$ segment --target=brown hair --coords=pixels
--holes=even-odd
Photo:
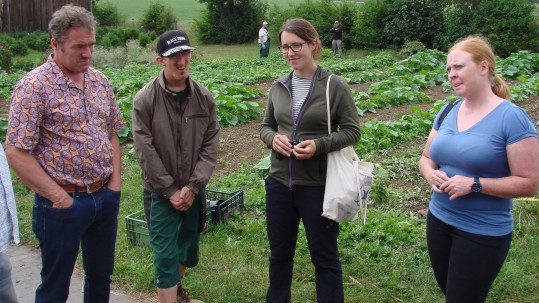
[[[281,44],[281,36],[284,31],[295,34],[302,39],[313,44],[315,47],[313,54],[314,57],[321,53],[322,45],[318,33],[312,24],[308,21],[304,19],[300,18],[292,18],[285,21],[281,28],[279,32],[279,44]]]
[[[496,62],[496,58],[492,47],[487,38],[477,35],[472,35],[459,40],[449,49],[449,53],[457,48],[472,55],[473,60],[479,65],[483,60],[487,62],[489,69],[489,77],[491,84],[492,91],[498,96],[505,99],[509,99],[510,94],[508,85],[502,78],[495,74]]]
[[[85,28],[95,32],[97,24],[92,14],[84,8],[70,4],[62,6],[59,10],[54,12],[48,26],[49,35],[61,44],[67,41],[69,28]]]

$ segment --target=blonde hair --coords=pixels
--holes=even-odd
[[[313,52],[313,57],[317,57],[321,52],[322,44],[319,38],[319,34],[314,27],[310,22],[304,19],[300,18],[293,18],[285,21],[281,28],[279,32],[279,44],[281,44],[281,36],[284,31],[295,34],[302,39],[313,44],[315,48]]]
[[[449,52],[458,49],[466,52],[472,55],[472,59],[479,65],[483,60],[487,62],[489,70],[489,79],[493,93],[498,96],[505,99],[509,99],[510,93],[507,83],[499,76],[495,74],[496,62],[496,58],[492,47],[487,38],[479,35],[472,35],[457,41],[449,50]]]

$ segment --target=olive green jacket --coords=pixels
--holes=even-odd
[[[314,140],[316,144],[316,154],[308,160],[299,160],[292,156],[290,158],[284,157],[272,150],[271,155],[271,167],[268,175],[290,188],[294,185],[313,186],[325,185],[327,158],[327,153],[352,145],[359,141],[360,135],[359,118],[350,89],[340,76],[332,76],[330,84],[330,100],[331,124],[332,134],[328,135],[328,124],[326,104],[326,86],[328,78],[331,73],[319,67],[313,77],[312,85],[295,123],[292,117],[292,103],[291,86],[292,72],[276,80],[270,89],[268,103],[260,130],[260,136],[263,142],[271,149],[274,136],[282,133],[292,140]]]

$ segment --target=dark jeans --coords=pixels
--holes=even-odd
[[[427,243],[432,266],[438,285],[444,294],[448,303],[467,303],[484,302],[491,286],[505,261],[511,243],[512,233],[501,237],[485,236],[465,232],[444,223],[429,212],[427,219]]]
[[[42,259],[41,283],[36,291],[35,303],[50,302],[67,302],[70,282],[80,245],[82,249],[82,262],[85,275],[84,284],[84,302],[91,303],[109,302],[111,276],[113,272],[115,245],[117,230],[117,221],[120,198],[120,192],[112,191],[105,187],[93,193],[77,193],[73,195],[74,199],[73,205],[66,209],[54,209],[50,201],[36,194],[33,209],[33,230],[39,241]]]
[[[270,245],[269,270],[269,288],[267,294],[266,302],[278,303],[291,302],[291,287],[293,271],[293,261],[295,253],[300,218],[305,228],[311,259],[315,269],[317,302],[344,302],[342,271],[338,253],[337,240],[339,232],[339,224],[321,216],[325,186],[294,186],[292,190],[273,179],[268,177],[266,181],[266,202],[267,232]]]

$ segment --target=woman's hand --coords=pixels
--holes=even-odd
[[[440,188],[449,178],[445,172],[437,169],[433,170],[428,178],[426,178],[428,183],[429,183],[434,191],[440,193],[444,192],[444,190]]]
[[[274,136],[272,143],[272,149],[276,151],[278,153],[286,157],[290,157],[292,153],[293,146],[290,142],[290,140],[286,135],[278,134]]]
[[[456,175],[444,182],[439,186],[440,190],[449,194],[450,200],[454,200],[459,197],[467,195],[471,193],[471,186],[474,182],[474,178]]]
[[[293,147],[293,151],[294,155],[297,159],[303,160],[311,158],[315,153],[316,151],[316,144],[314,140],[306,140],[297,144]]]

